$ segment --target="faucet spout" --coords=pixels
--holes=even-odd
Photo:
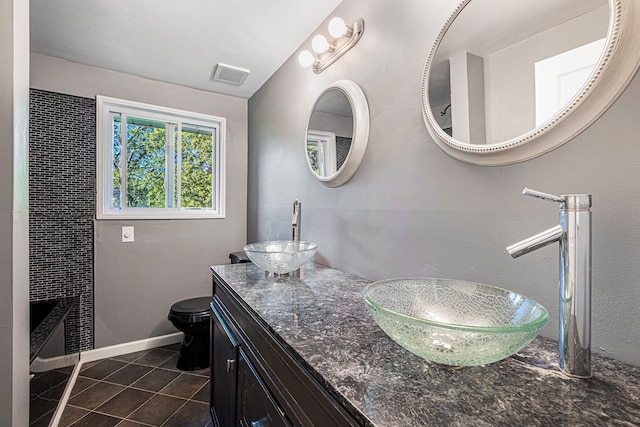
[[[515,258],[561,240],[563,235],[562,225],[558,225],[514,244],[506,248],[509,254],[514,258]]]
[[[541,199],[560,203],[560,224],[531,237],[507,247],[508,254],[515,258],[558,241],[560,246],[559,279],[559,367],[567,375],[579,378],[591,378],[591,209],[591,194],[576,194],[556,196],[525,188],[523,194]]]

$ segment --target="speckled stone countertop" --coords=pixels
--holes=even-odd
[[[539,337],[513,357],[487,366],[459,368],[449,368],[432,364],[400,347],[381,330],[366,310],[362,296],[367,280],[316,264],[308,263],[301,278],[283,278],[265,277],[264,271],[250,263],[218,266],[212,267],[213,272],[231,288],[309,371],[356,419],[369,426],[568,426],[599,425],[640,426],[640,368],[596,355],[592,357],[593,379],[585,381],[565,378],[557,372],[557,342]]]

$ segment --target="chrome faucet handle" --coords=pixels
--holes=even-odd
[[[293,209],[292,224],[294,227],[298,225],[300,209],[300,203],[297,198],[296,200],[295,198],[293,205]]]
[[[522,190],[522,195],[529,196],[549,201],[563,203],[567,202],[565,196],[558,196],[533,190],[526,187]]]

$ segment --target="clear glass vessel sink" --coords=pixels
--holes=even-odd
[[[471,366],[487,364],[503,359],[517,352],[535,338],[548,320],[548,312],[542,305],[529,298],[510,291],[483,284],[449,279],[404,278],[381,281],[370,284],[363,291],[366,306],[381,329],[404,348],[429,361],[451,366]]]
[[[252,262],[264,270],[278,274],[283,274],[292,272],[298,269],[313,257],[317,249],[317,245],[313,243],[301,241],[286,240],[284,241],[270,241],[254,243],[245,246],[244,251]]]

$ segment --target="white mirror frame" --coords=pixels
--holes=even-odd
[[[582,91],[575,96],[565,108],[544,124],[523,135],[503,142],[481,145],[462,142],[453,138],[444,132],[437,123],[429,104],[428,82],[433,57],[449,27],[464,8],[472,0],[463,0],[453,12],[438,35],[426,61],[422,83],[422,105],[423,115],[428,131],[435,141],[447,154],[461,161],[477,165],[492,166],[512,164],[528,160],[548,152],[569,141],[589,126],[605,112],[621,94],[633,78],[640,65],[640,0],[609,0],[609,23],[605,49],[594,72]]]
[[[308,116],[304,144],[305,156],[309,169],[318,180],[328,187],[338,187],[348,182],[356,172],[360,165],[364,156],[368,142],[370,122],[368,103],[363,91],[356,83],[350,80],[338,80],[331,85],[318,96]],[[340,90],[347,98],[351,106],[353,117],[353,130],[351,147],[347,156],[340,169],[333,174],[326,177],[317,175],[312,168],[308,155],[307,144],[307,135],[309,131],[310,120],[318,102],[326,93],[333,90]]]

